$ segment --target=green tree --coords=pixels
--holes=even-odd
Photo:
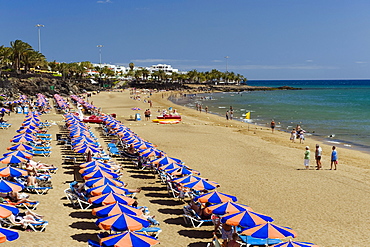
[[[133,70],[135,66],[134,63],[130,62],[132,63],[129,63],[130,70],[132,71]]]
[[[20,40],[16,40],[11,42],[10,42],[12,54],[11,58],[13,67],[17,72],[18,74],[20,71],[22,61],[27,53],[28,52],[34,49],[27,43],[24,42]]]

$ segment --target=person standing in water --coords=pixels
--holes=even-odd
[[[273,119],[270,124],[271,129],[272,133],[274,133],[275,125],[275,123]]]

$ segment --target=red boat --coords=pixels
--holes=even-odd
[[[103,123],[103,120],[99,117],[95,115],[90,115],[92,116],[86,117],[83,119],[83,122],[92,123],[99,123],[97,124]]]
[[[167,114],[165,115],[157,116],[157,119],[181,119],[181,115],[177,115]]]

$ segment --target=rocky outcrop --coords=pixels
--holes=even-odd
[[[34,77],[30,76],[24,77],[9,77],[5,76],[5,77],[0,78],[0,89],[1,93],[10,96],[14,96],[20,94],[31,95],[33,96],[38,93],[42,93],[49,97],[57,93],[58,94],[63,95],[78,94],[87,91],[92,91],[99,90],[98,86],[91,84],[90,80],[62,80],[62,78],[54,77]]]

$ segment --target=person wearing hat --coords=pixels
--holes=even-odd
[[[316,169],[319,170],[320,170],[321,166],[322,168],[321,160],[322,152],[322,148],[318,145],[320,144],[316,144],[315,156],[316,164]]]
[[[310,157],[310,151],[309,146],[306,146],[306,150],[304,154],[304,161],[305,169],[307,170],[309,169]]]

